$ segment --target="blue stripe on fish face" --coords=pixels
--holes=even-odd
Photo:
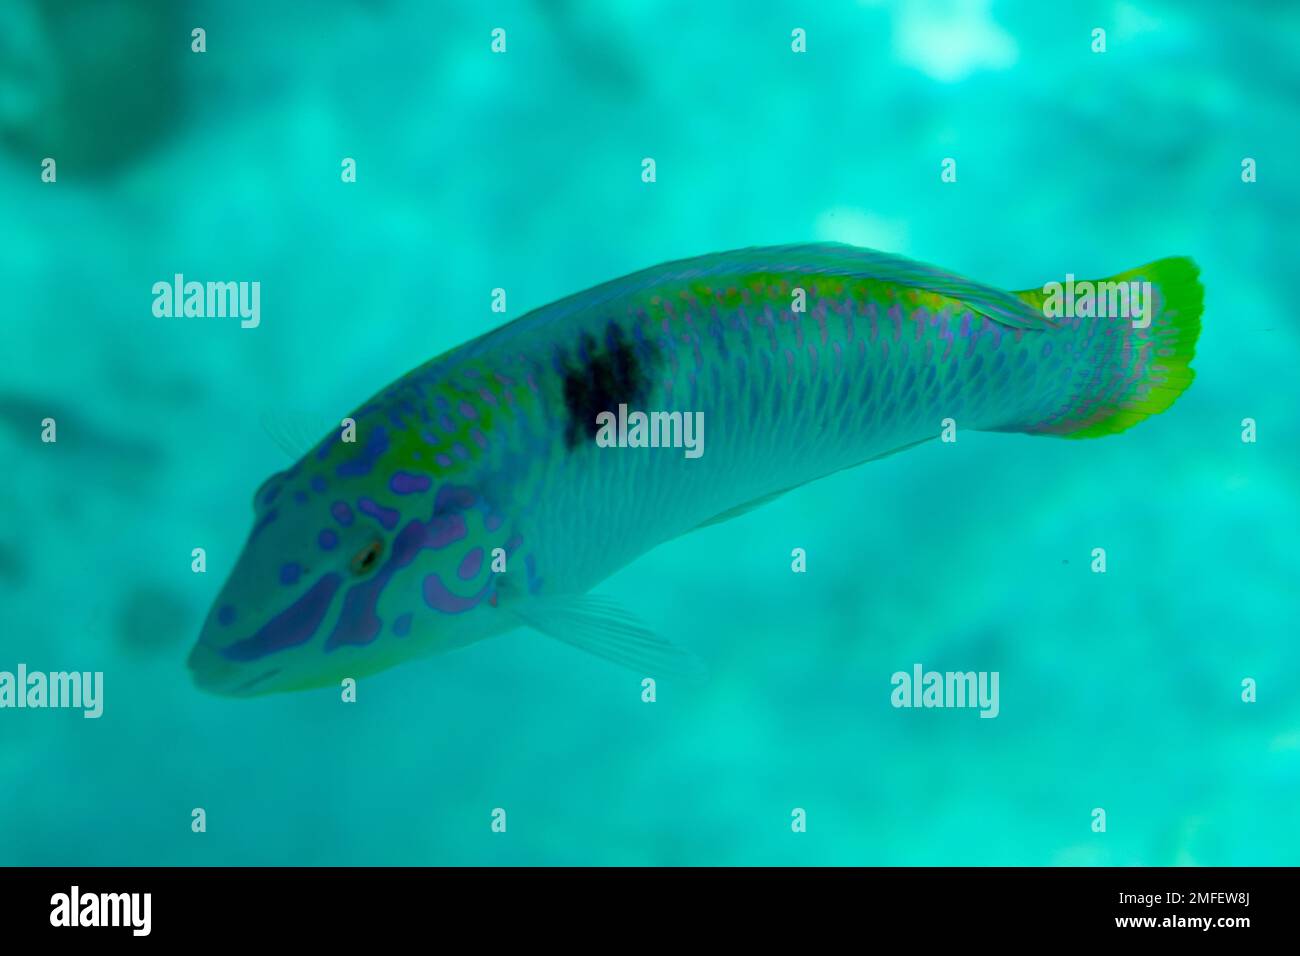
[[[221,652],[227,659],[235,661],[253,661],[271,653],[300,645],[310,640],[325,617],[343,577],[337,573],[330,573],[323,576],[295,602],[271,620],[252,636],[225,647]]]

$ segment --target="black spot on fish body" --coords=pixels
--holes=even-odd
[[[578,360],[576,364],[565,362],[563,393],[567,417],[565,430],[566,444],[571,450],[584,438],[594,438],[600,429],[596,417],[602,412],[616,413],[619,404],[626,404],[631,409],[641,404],[647,394],[649,381],[647,356],[643,350],[641,354],[615,321],[607,324],[603,349],[598,351],[594,337],[584,332],[577,349]]]

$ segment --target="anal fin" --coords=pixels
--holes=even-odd
[[[792,489],[782,489],[726,510],[696,526],[694,530],[722,523],[745,514],[777,499]]]
[[[722,523],[741,516],[772,502],[801,485],[796,485],[767,494],[728,509],[699,524],[692,531]],[[934,436],[928,436],[846,466],[821,477],[885,458],[932,440]],[[819,480],[815,478],[809,481]]]

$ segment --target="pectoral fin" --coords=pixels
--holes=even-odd
[[[648,677],[673,677],[702,682],[706,675],[706,668],[698,657],[659,637],[629,612],[610,600],[591,595],[528,599],[510,610],[526,625],[550,637],[615,663]]]

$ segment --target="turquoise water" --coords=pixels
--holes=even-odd
[[[1300,652],[1297,648],[1297,335],[1289,303],[1300,212],[1298,11],[1281,5],[1118,3],[539,4],[363,3],[172,3],[69,4],[58,17],[17,2],[0,11],[0,180],[6,349],[0,372],[0,669],[103,671],[105,713],[0,709],[0,864],[1294,864],[1300,861]],[[331,689],[241,701],[203,695],[190,684],[184,658],[250,527],[252,491],[287,460],[260,424],[268,411],[329,417],[346,411],[412,366],[497,325],[489,290],[507,287],[511,315],[661,260],[742,246],[837,239],[902,253],[1011,289],[1115,272],[1169,254],[1193,255],[1207,289],[1195,384],[1171,410],[1118,437],[1082,442],[970,433],[816,482],[752,514],[657,548],[600,587],[710,664],[711,682],[642,701],[640,678],[526,630],[363,680],[355,705]],[[155,318],[151,287],[175,275],[261,282],[261,324]],[[892,708],[890,676],[913,667],[999,672],[1000,714]],[[790,573],[791,548],[807,549],[808,573]],[[357,159],[357,183],[340,182],[341,158]],[[207,53],[190,52],[192,27],[207,29]],[[492,28],[506,29],[507,53],[490,53]],[[58,443],[40,442],[43,418],[57,420]],[[192,548],[207,549],[208,572],[191,572]],[[45,156],[57,159],[57,183],[40,181]],[[1107,29],[1107,52],[1091,52],[1093,27]],[[1107,549],[1106,574],[1089,570],[1095,547]],[[793,28],[806,29],[807,53],[791,52]],[[1242,443],[1242,419],[1257,421],[1258,442]],[[1244,157],[1257,161],[1258,182],[1242,183]],[[657,182],[641,182],[643,158],[656,159]],[[791,832],[793,809],[807,811],[807,833]],[[957,182],[941,182],[943,159],[957,160]],[[507,832],[491,832],[493,809],[507,811]],[[193,809],[206,810],[207,833],[191,831]]]

